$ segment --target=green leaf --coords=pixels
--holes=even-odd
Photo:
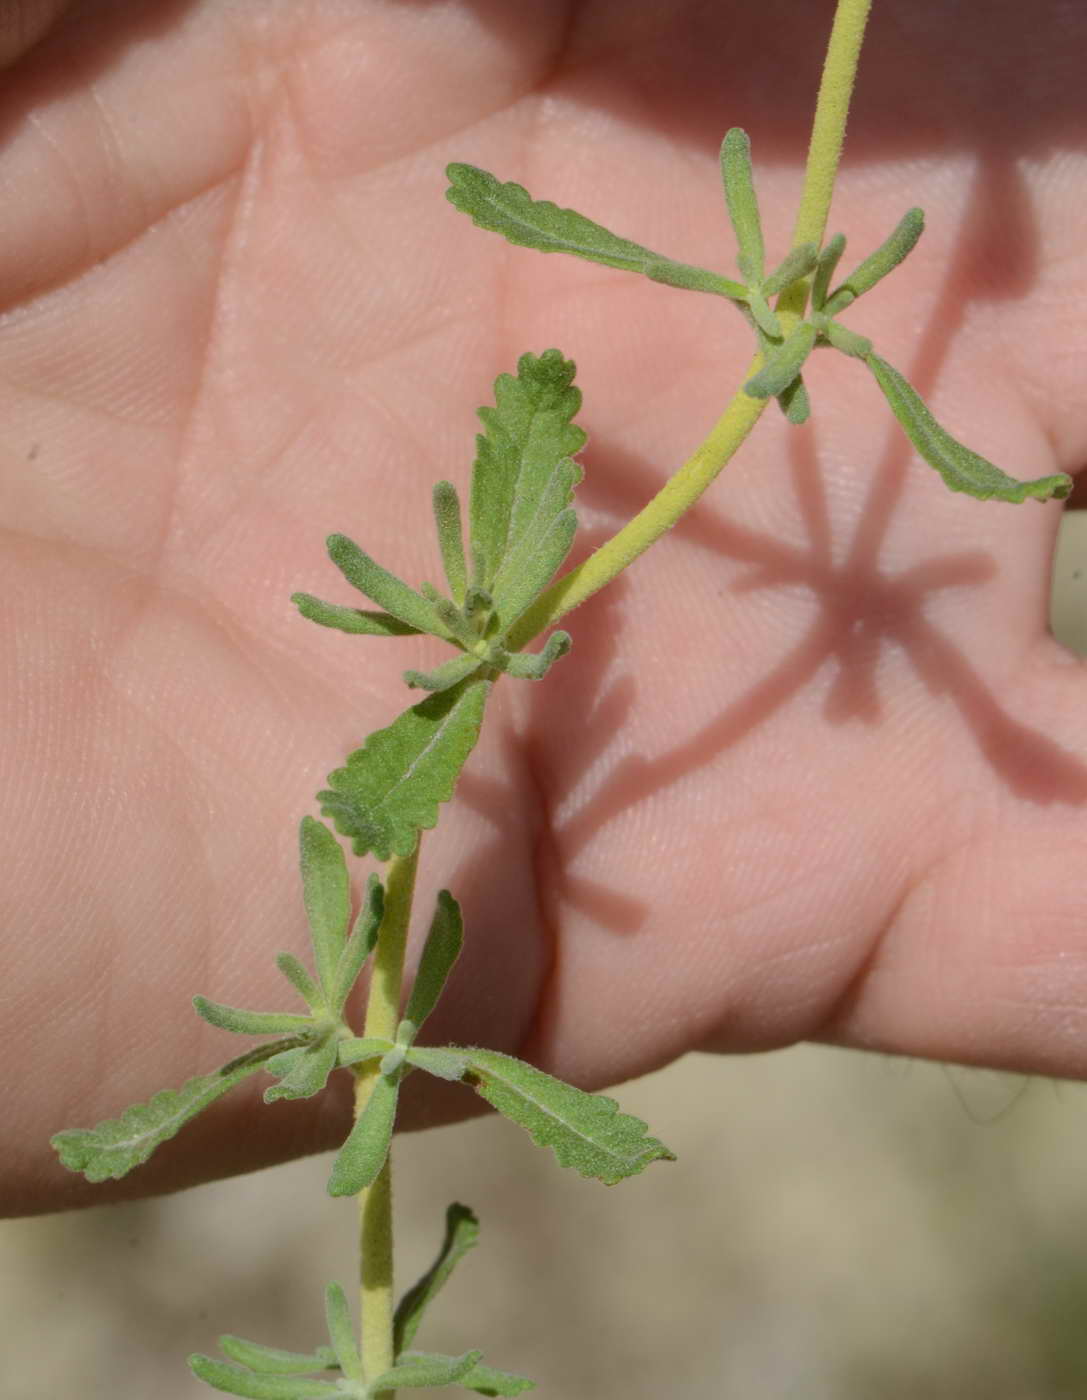
[[[536,1383],[526,1377],[492,1367],[481,1363],[476,1364],[456,1382],[461,1387],[485,1396],[514,1397],[536,1388]]]
[[[668,259],[638,244],[614,234],[572,209],[564,209],[547,200],[534,200],[523,187],[515,183],[503,183],[490,173],[472,166],[460,163],[448,165],[446,173],[451,185],[445,196],[459,210],[469,216],[478,227],[499,233],[511,243],[545,252],[563,252],[594,262],[629,271],[643,273],[649,265],[667,263]]]
[[[449,689],[477,672],[484,664],[483,658],[472,654],[460,654],[429,672],[423,672],[416,670],[408,670],[403,673],[404,680],[409,688],[423,689],[436,693]]]
[[[193,1354],[188,1359],[189,1366],[197,1377],[217,1390],[255,1400],[314,1400],[318,1397],[344,1395],[336,1382],[298,1376],[255,1373],[199,1354]]]
[[[787,388],[775,397],[787,421],[795,425],[800,425],[807,421],[810,414],[810,400],[802,376],[798,375]]]
[[[387,612],[418,631],[448,638],[430,602],[404,582],[380,566],[364,551],[346,536],[334,534],[326,541],[329,556],[350,584],[375,602]]]
[[[572,645],[572,640],[566,631],[556,631],[550,635],[541,651],[537,653],[519,652],[507,653],[501,664],[501,669],[512,677],[536,680],[542,679],[548,672],[555,661],[567,653]]]
[[[219,1346],[226,1356],[254,1371],[269,1374],[304,1374],[319,1370],[336,1369],[338,1362],[332,1347],[321,1345],[312,1353],[300,1353],[266,1346],[229,1334],[219,1336]]]
[[[830,315],[835,314],[871,288],[903,261],[916,244],[924,229],[924,215],[922,209],[916,207],[907,211],[888,239],[857,267],[830,296],[823,309]]]
[[[460,606],[465,602],[467,578],[459,497],[453,484],[447,481],[438,481],[433,490],[433,507],[438,538],[444,571],[452,599]]]
[[[303,616],[323,626],[354,634],[389,636],[419,635],[419,630],[401,621],[388,613],[355,609],[327,602],[305,593],[296,593],[290,598]]]
[[[356,1120],[349,1136],[335,1159],[327,1190],[331,1196],[354,1195],[375,1181],[387,1157],[395,1118],[400,1080],[379,1075],[375,1078],[369,1102]]]
[[[338,1043],[331,1031],[326,1036],[310,1045],[285,1052],[267,1064],[268,1072],[282,1077],[280,1083],[268,1088],[263,1095],[265,1103],[269,1104],[284,1099],[300,1099],[313,1097],[324,1089],[330,1073],[337,1065]]]
[[[780,394],[789,387],[796,378],[815,344],[816,334],[814,327],[808,322],[802,321],[793,330],[760,371],[744,385],[744,392],[755,398],[766,398]]]
[[[610,1185],[640,1172],[654,1160],[675,1158],[661,1142],[647,1135],[647,1125],[639,1118],[619,1112],[617,1102],[605,1096],[586,1093],[514,1058],[495,1051],[468,1048],[469,1080],[482,1096],[509,1119],[525,1128],[538,1146],[551,1148],[560,1164]]]
[[[700,267],[667,259],[647,264],[644,271],[651,280],[673,287],[719,295],[735,301],[746,302],[749,290],[742,284]]]
[[[394,1045],[393,1041],[380,1037],[364,1037],[362,1038],[347,1038],[340,1041],[338,1049],[338,1061],[341,1066],[348,1066],[384,1056]]]
[[[338,1283],[332,1282],[326,1287],[326,1318],[330,1341],[344,1376],[350,1380],[363,1381],[363,1370],[352,1323],[344,1291]]]
[[[450,892],[444,889],[438,892],[436,907],[415,978],[405,1016],[417,1029],[421,1028],[437,1004],[449,974],[459,955],[463,941],[463,923],[459,905]]]
[[[581,393],[573,384],[576,367],[554,348],[538,357],[528,353],[519,358],[516,377],[503,373],[495,382],[495,406],[478,410],[486,433],[478,435],[470,498],[470,530],[475,584],[491,593],[505,630],[527,604],[520,599],[544,587],[568,550],[574,522],[565,514],[582,471],[570,458],[585,444],[586,434],[571,421],[581,406]],[[499,597],[499,577],[506,596]]]
[[[832,320],[828,320],[820,332],[831,346],[843,353],[855,358],[866,359],[872,352],[872,343],[868,338],[861,336]]]
[[[749,138],[741,128],[732,128],[725,136],[720,153],[720,162],[726,200],[739,251],[738,261],[742,275],[749,284],[760,284],[764,277],[764,248],[760,214],[754,185]]]
[[[189,1079],[179,1090],[164,1090],[157,1093],[146,1103],[129,1107],[116,1119],[101,1122],[91,1129],[68,1129],[54,1135],[50,1141],[66,1169],[82,1173],[90,1183],[119,1178],[148,1159],[156,1147],[176,1134],[184,1125],[243,1079],[264,1068],[267,1060],[297,1042],[281,1040],[258,1048],[229,1062],[216,1071]]]
[[[313,944],[317,974],[327,1002],[330,1006],[335,997],[335,975],[345,945],[350,917],[350,886],[344,852],[331,831],[324,824],[309,816],[302,818],[299,835],[301,872],[304,904]]]
[[[760,287],[752,286],[749,291],[748,305],[752,317],[763,334],[775,342],[779,340],[782,334],[781,325],[775,313],[770,307]]]
[[[479,1351],[472,1351],[457,1357],[434,1353],[410,1352],[403,1353],[395,1366],[369,1383],[371,1392],[375,1397],[383,1392],[403,1388],[431,1388],[456,1384],[477,1364],[483,1354]]]
[[[794,282],[807,275],[815,268],[817,261],[815,245],[811,243],[805,243],[792,249],[774,271],[764,281],[761,288],[763,295],[767,297],[779,294]]]
[[[337,965],[330,997],[330,1011],[335,1016],[341,1015],[345,1004],[367,959],[375,946],[384,912],[384,889],[377,875],[372,873],[368,880],[364,897],[352,931]]]
[[[479,1223],[473,1211],[460,1203],[453,1203],[446,1210],[444,1238],[437,1257],[431,1267],[401,1298],[396,1308],[394,1319],[394,1351],[398,1355],[412,1343],[426,1310],[445,1284],[458,1263],[478,1243]]]
[[[444,1080],[455,1082],[462,1080],[468,1069],[468,1059],[464,1052],[450,1048],[413,1047],[406,1053],[406,1062],[415,1068],[422,1070]]]
[[[949,488],[982,499],[992,498],[1018,504],[1028,498],[1041,500],[1066,498],[1072,488],[1072,479],[1063,473],[1027,481],[1016,480],[979,455],[959,443],[939,424],[916,392],[900,373],[874,353],[864,358],[887,401],[920,456],[938,470]]]
[[[301,963],[294,955],[288,952],[282,952],[277,955],[276,965],[313,1012],[323,1011],[324,1007],[324,997],[322,992]]]
[[[820,253],[815,268],[811,289],[811,300],[813,309],[817,312],[824,310],[830,281],[846,246],[846,237],[839,232],[825,246]]]
[[[313,1029],[312,1017],[290,1013],[250,1011],[227,1006],[198,995],[192,998],[194,1008],[200,1017],[218,1028],[239,1034],[254,1035],[292,1033],[302,1033]]]
[[[472,679],[429,697],[400,715],[391,725],[370,735],[363,747],[349,755],[346,766],[329,775],[330,788],[317,794],[324,813],[333,820],[341,834],[351,838],[357,855],[373,852],[384,862],[394,853],[406,857],[414,849],[419,831],[436,825],[439,805],[450,798],[464,763],[477,741],[490,682]]]

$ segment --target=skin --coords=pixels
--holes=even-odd
[[[175,1188],[331,1145],[345,1133],[350,1081],[325,1100],[261,1109],[258,1084],[224,1101],[119,1187],[89,1187],[57,1166],[46,1139],[62,1126],[90,1125],[245,1048],[195,1018],[188,997],[293,1008],[271,956],[306,948],[294,842],[329,769],[409,702],[399,672],[443,659],[435,643],[350,638],[303,622],[287,601],[295,589],[358,604],[323,554],[324,536],[342,530],[407,579],[437,578],[429,489],[441,476],[467,486],[477,406],[522,351],[557,345],[577,360],[586,402],[581,558],[643,504],[711,426],[750,357],[746,328],[727,304],[568,259],[509,249],[444,203],[442,169],[450,159],[480,164],[673,256],[734,272],[715,155],[728,125],[751,131],[771,259],[786,250],[831,4],[677,5],[266,1],[117,4],[3,5],[2,132],[0,562],[0,790],[7,847],[3,882],[5,1126],[0,1203],[11,1214]],[[575,648],[545,685],[503,682],[457,798],[423,846],[419,922],[444,884],[463,901],[469,943],[430,1040],[483,1041],[592,1088],[648,1071],[691,1049],[754,1052],[806,1039],[1067,1077],[1087,1075],[1087,675],[1045,628],[1051,557],[1061,506],[979,504],[952,494],[912,455],[863,366],[824,353],[809,368],[813,421],[791,430],[772,405],[750,442],[689,519],[618,583],[566,620]],[[1082,395],[1087,247],[1079,79],[1087,12],[1053,0],[988,5],[983,27],[956,29],[956,8],[878,0],[830,229],[849,233],[846,271],[916,202],[929,229],[910,262],[842,319],[910,377],[951,431],[1022,478],[1078,468],[1087,447]],[[409,1122],[435,1123],[472,1107],[464,1089],[411,1097]]]

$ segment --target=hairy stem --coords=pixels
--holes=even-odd
[[[370,1379],[390,1369],[395,1362],[393,1339],[393,1249],[391,1153],[375,1182],[359,1194],[360,1279],[363,1374]],[[386,871],[385,910],[377,941],[369,987],[364,1036],[394,1039],[399,1021],[404,957],[410,920],[421,835],[409,857],[394,857]],[[368,1104],[379,1069],[373,1060],[356,1070],[355,1111],[356,1119]],[[393,1400],[394,1392],[384,1392],[378,1400]]]

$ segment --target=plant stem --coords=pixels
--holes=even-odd
[[[393,1239],[390,1154],[374,1184],[359,1193],[360,1287],[362,1330],[361,1353],[364,1377],[373,1378],[392,1368],[395,1360],[393,1337]],[[399,1021],[404,957],[410,920],[421,835],[409,857],[394,857],[388,868],[385,887],[385,909],[376,945],[368,995],[364,1036],[394,1039]],[[355,1107],[356,1120],[368,1104],[379,1070],[377,1062],[371,1061],[356,1070]],[[393,1400],[394,1392],[384,1392],[378,1400]]]

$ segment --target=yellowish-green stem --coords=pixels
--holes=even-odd
[[[372,1185],[359,1194],[360,1250],[360,1284],[362,1327],[362,1357],[364,1377],[373,1378],[392,1368],[395,1360],[393,1338],[394,1297],[393,1292],[393,1239],[390,1153],[381,1172]],[[394,857],[386,871],[385,910],[376,945],[369,988],[364,1036],[394,1039],[399,1021],[404,959],[421,838],[421,833],[413,853],[407,857]],[[379,1069],[376,1060],[356,1069],[355,1114],[357,1118],[368,1104]],[[394,1392],[384,1392],[378,1400],[393,1400]]]

